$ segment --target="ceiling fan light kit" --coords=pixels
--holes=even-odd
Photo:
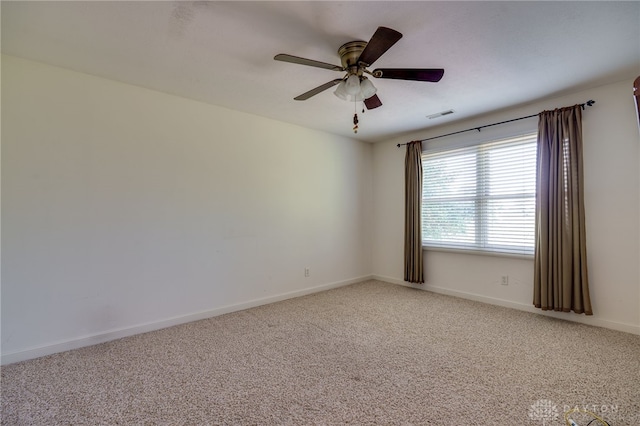
[[[368,42],[360,41],[353,41],[343,44],[338,50],[338,54],[341,60],[341,66],[285,54],[279,54],[274,57],[275,60],[322,68],[346,73],[342,79],[335,79],[317,87],[294,98],[294,100],[306,100],[336,85],[338,86],[334,92],[337,97],[343,100],[353,102],[364,102],[364,106],[368,109],[372,109],[380,107],[382,103],[377,95],[377,89],[373,84],[364,74],[368,74],[376,78],[398,79],[431,82],[437,82],[443,77],[444,69],[415,69],[387,68],[377,69],[372,72],[367,69],[381,56],[401,38],[402,34],[392,29],[384,27],[379,27]],[[354,115],[354,132],[357,133],[358,125],[357,115]]]
[[[373,96],[377,90],[370,80],[365,77],[360,77],[352,74],[345,80],[339,83],[337,88],[334,92],[335,95],[342,100],[354,102],[361,102]]]

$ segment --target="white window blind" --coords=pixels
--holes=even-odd
[[[536,133],[452,150],[426,151],[422,154],[423,170],[422,226],[424,246],[450,249],[528,255],[532,255],[534,250],[536,155]]]

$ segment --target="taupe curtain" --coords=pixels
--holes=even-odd
[[[535,242],[534,305],[543,310],[583,313],[592,316],[592,310],[588,285],[583,178],[581,105],[574,106],[540,113],[539,118],[537,161],[537,184]]]
[[[424,264],[422,248],[421,215],[422,187],[422,163],[421,159],[422,145],[420,141],[417,141],[406,144],[405,167],[405,237],[404,260],[405,271],[404,274],[404,280],[412,283],[424,283]]]

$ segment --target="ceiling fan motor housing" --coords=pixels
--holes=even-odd
[[[358,60],[362,52],[367,45],[367,42],[363,41],[352,41],[342,45],[338,50],[338,53],[341,59],[342,66],[346,69],[353,74],[361,75],[362,71],[358,65]]]

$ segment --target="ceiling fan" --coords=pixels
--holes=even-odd
[[[338,84],[338,87],[334,93],[341,99],[349,101],[363,101],[368,110],[379,107],[383,104],[376,93],[377,90],[364,74],[379,78],[434,82],[438,82],[444,74],[444,69],[400,68],[380,68],[369,72],[368,68],[402,37],[401,33],[392,29],[384,27],[379,27],[368,42],[360,41],[352,41],[344,44],[337,50],[341,60],[341,66],[285,54],[279,54],[274,57],[275,60],[322,68],[347,73],[341,78],[335,79],[293,98],[300,101],[306,100]]]

